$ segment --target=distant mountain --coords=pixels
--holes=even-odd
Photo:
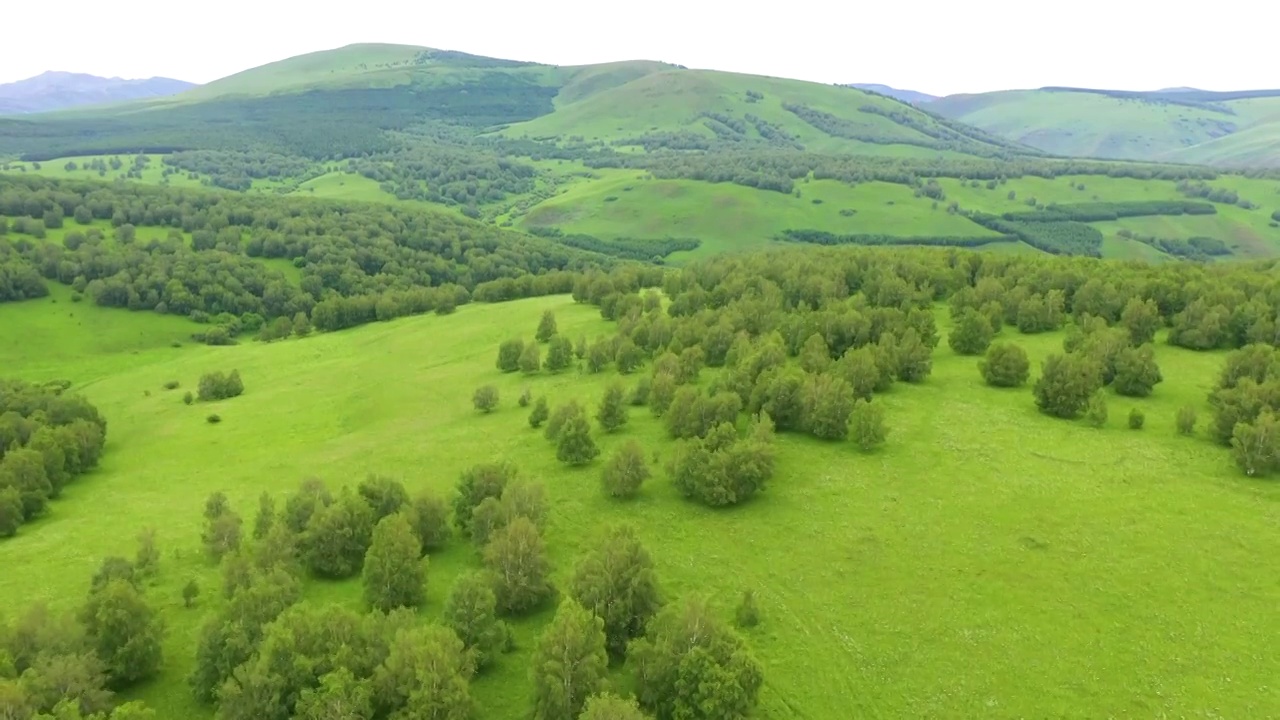
[[[67,109],[82,106],[152,98],[173,95],[194,87],[193,83],[158,77],[138,80],[115,78],[105,78],[87,74],[51,71],[25,80],[0,85],[0,115],[25,114]]]
[[[890,97],[912,104],[928,103],[938,99],[940,97],[917,91],[894,88],[890,86],[879,84],[852,83],[846,86],[858,89],[873,92]]]
[[[1190,88],[1174,88],[1144,92],[1046,86],[1037,90],[1018,90],[947,96],[929,104],[929,111],[976,127],[1010,141],[1022,143],[1052,154],[1114,159],[1189,162],[1224,167],[1274,167],[1280,165],[1280,90],[1208,91]]]

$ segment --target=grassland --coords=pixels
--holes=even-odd
[[[1270,550],[1280,538],[1280,486],[1241,477],[1208,439],[1176,436],[1172,420],[1178,406],[1203,403],[1222,357],[1159,346],[1158,357],[1166,380],[1149,400],[1112,399],[1112,421],[1102,430],[1040,416],[1027,390],[997,391],[982,386],[973,360],[939,347],[929,382],[885,394],[891,442],[874,455],[797,436],[781,436],[779,470],[765,495],[734,511],[712,511],[680,501],[660,469],[636,502],[619,504],[602,496],[597,466],[567,471],[513,401],[522,389],[594,403],[612,375],[502,376],[492,367],[496,344],[514,334],[530,335],[543,309],[556,310],[562,332],[592,336],[608,329],[594,310],[558,296],[494,306],[463,306],[455,316],[415,318],[269,345],[171,347],[185,321],[77,305],[55,298],[0,306],[0,358],[9,374],[36,380],[67,378],[101,408],[111,424],[102,468],[75,484],[47,517],[0,546],[0,608],[41,600],[63,609],[77,603],[100,556],[132,553],[132,537],[141,526],[155,526],[164,551],[160,579],[149,591],[170,622],[163,676],[137,692],[164,717],[207,717],[182,684],[199,618],[216,607],[216,572],[199,554],[199,510],[206,495],[220,489],[248,516],[261,490],[287,494],[305,476],[320,476],[333,484],[356,483],[370,471],[401,477],[409,488],[449,492],[461,468],[481,460],[507,457],[546,484],[554,505],[548,541],[559,581],[606,523],[632,522],[653,554],[668,593],[709,592],[726,614],[736,593],[748,585],[758,591],[765,621],[747,636],[766,669],[761,718],[1169,716],[1266,717],[1280,707],[1280,659],[1272,651],[1280,562]],[[528,658],[545,613],[517,623],[519,649],[473,683],[483,717],[519,717],[529,708]],[[186,407],[161,384],[178,379],[188,388],[206,371],[234,368],[245,377],[246,395],[209,406]],[[460,542],[432,558],[424,618],[437,616],[451,580],[476,562],[475,552]],[[672,449],[657,421],[638,408],[624,432],[600,439],[605,453],[631,437],[662,458]],[[358,607],[358,583],[310,583],[307,598]],[[503,406],[489,417],[470,410],[470,390],[484,382],[500,387]],[[1014,338],[1037,360],[1060,345],[1062,334]],[[182,610],[179,589],[194,576],[206,590],[197,610]],[[1123,414],[1133,405],[1148,413],[1145,431],[1123,429]],[[220,426],[203,422],[210,410],[223,416]]]

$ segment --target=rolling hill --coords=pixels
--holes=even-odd
[[[847,86],[891,97],[912,104],[928,103],[940,98],[937,96],[913,90],[895,88],[887,85],[872,83],[851,83]]]
[[[354,45],[292,58],[242,72],[163,101],[120,106],[94,114],[15,120],[0,124],[0,154],[52,157],[129,151],[195,149],[233,150],[260,149],[318,158],[379,152],[404,139],[392,135],[438,121],[473,133],[509,125],[502,137],[555,139],[554,144],[584,137],[605,147],[643,146],[682,150],[692,143],[753,144],[816,152],[939,157],[954,155],[989,157],[1036,153],[1033,149],[996,138],[883,96],[841,86],[684,68],[650,61],[633,61],[586,66],[554,66],[401,45]]]
[[[1280,135],[1280,90],[1223,93],[1186,89],[1175,89],[1153,92],[1130,92],[1065,88],[1042,88],[945,97],[929,104],[931,111],[1052,154],[1117,159],[1184,162],[1227,167],[1271,167],[1280,159],[1268,143]]]

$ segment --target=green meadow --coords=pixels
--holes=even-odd
[[[573,398],[593,405],[617,374],[502,375],[493,366],[498,343],[514,335],[530,338],[544,309],[555,311],[562,334],[592,337],[612,331],[596,310],[561,296],[460,308],[454,315],[416,317],[279,343],[173,347],[195,327],[184,320],[74,304],[58,290],[50,299],[0,305],[0,359],[8,374],[32,380],[66,379],[98,406],[109,421],[107,450],[99,469],[73,484],[47,515],[0,545],[0,608],[18,608],[37,600],[63,610],[77,606],[101,557],[132,554],[138,530],[155,527],[163,553],[159,576],[147,593],[168,622],[164,669],[158,678],[132,692],[166,717],[211,717],[184,685],[200,620],[220,605],[217,570],[200,551],[200,509],[209,493],[224,490],[238,512],[250,517],[264,489],[281,500],[308,476],[353,486],[371,472],[401,478],[411,493],[426,487],[448,495],[462,470],[476,462],[507,458],[547,486],[552,508],[547,540],[558,585],[607,524],[631,522],[651,553],[667,596],[705,593],[726,618],[743,588],[755,588],[764,619],[745,636],[765,669],[760,718],[927,717],[1265,717],[1280,706],[1280,657],[1273,652],[1280,563],[1272,549],[1280,538],[1280,486],[1238,474],[1225,451],[1202,436],[1177,436],[1173,414],[1187,403],[1209,416],[1205,399],[1224,356],[1157,345],[1164,380],[1149,399],[1110,397],[1111,421],[1102,429],[1040,415],[1028,389],[996,390],[982,385],[974,358],[957,356],[941,343],[928,381],[876,396],[887,407],[888,444],[871,454],[797,435],[780,434],[778,470],[765,493],[740,508],[713,510],[682,500],[660,467],[674,447],[647,408],[632,408],[630,423],[617,435],[597,435],[603,456],[585,468],[566,469],[514,399],[527,387],[557,404]],[[531,705],[528,658],[549,611],[516,620],[517,649],[472,683],[481,717],[520,717]],[[655,458],[654,475],[634,502],[608,500],[599,486],[603,457],[631,438]],[[479,563],[476,551],[460,538],[430,559],[424,620],[438,616],[452,579]],[[247,391],[233,400],[185,406],[179,398],[205,371],[239,369]],[[360,608],[359,582],[311,582],[308,600]],[[1004,330],[1037,361],[1060,346],[1063,333],[1023,336]],[[500,409],[487,416],[471,409],[471,391],[488,382],[501,391]],[[183,609],[179,590],[193,577],[204,589],[195,609]],[[1146,429],[1130,431],[1123,420],[1132,406],[1147,413]]]

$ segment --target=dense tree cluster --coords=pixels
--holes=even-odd
[[[93,469],[97,464],[105,445],[106,422],[95,407],[81,396],[65,392],[66,386],[60,383],[37,385],[15,380],[0,380],[0,538],[14,536],[22,524],[44,513],[50,500],[59,497],[64,487],[78,476]]]
[[[402,207],[340,203],[130,185],[109,185],[0,175],[0,216],[24,221],[12,229],[25,231],[31,220],[55,209],[70,215],[81,211],[115,226],[110,240],[98,227],[68,233],[62,244],[34,242],[11,233],[14,251],[0,249],[0,299],[21,299],[39,294],[28,266],[45,278],[64,283],[103,306],[153,310],[256,331],[264,319],[310,317],[308,329],[331,330],[427,311],[447,312],[470,300],[495,301],[570,291],[576,276],[571,270],[610,263],[609,258],[471,222],[452,215]],[[288,259],[302,273],[296,284],[258,259]],[[162,228],[167,239],[136,240],[137,227]],[[639,274],[634,282],[654,282]]]

